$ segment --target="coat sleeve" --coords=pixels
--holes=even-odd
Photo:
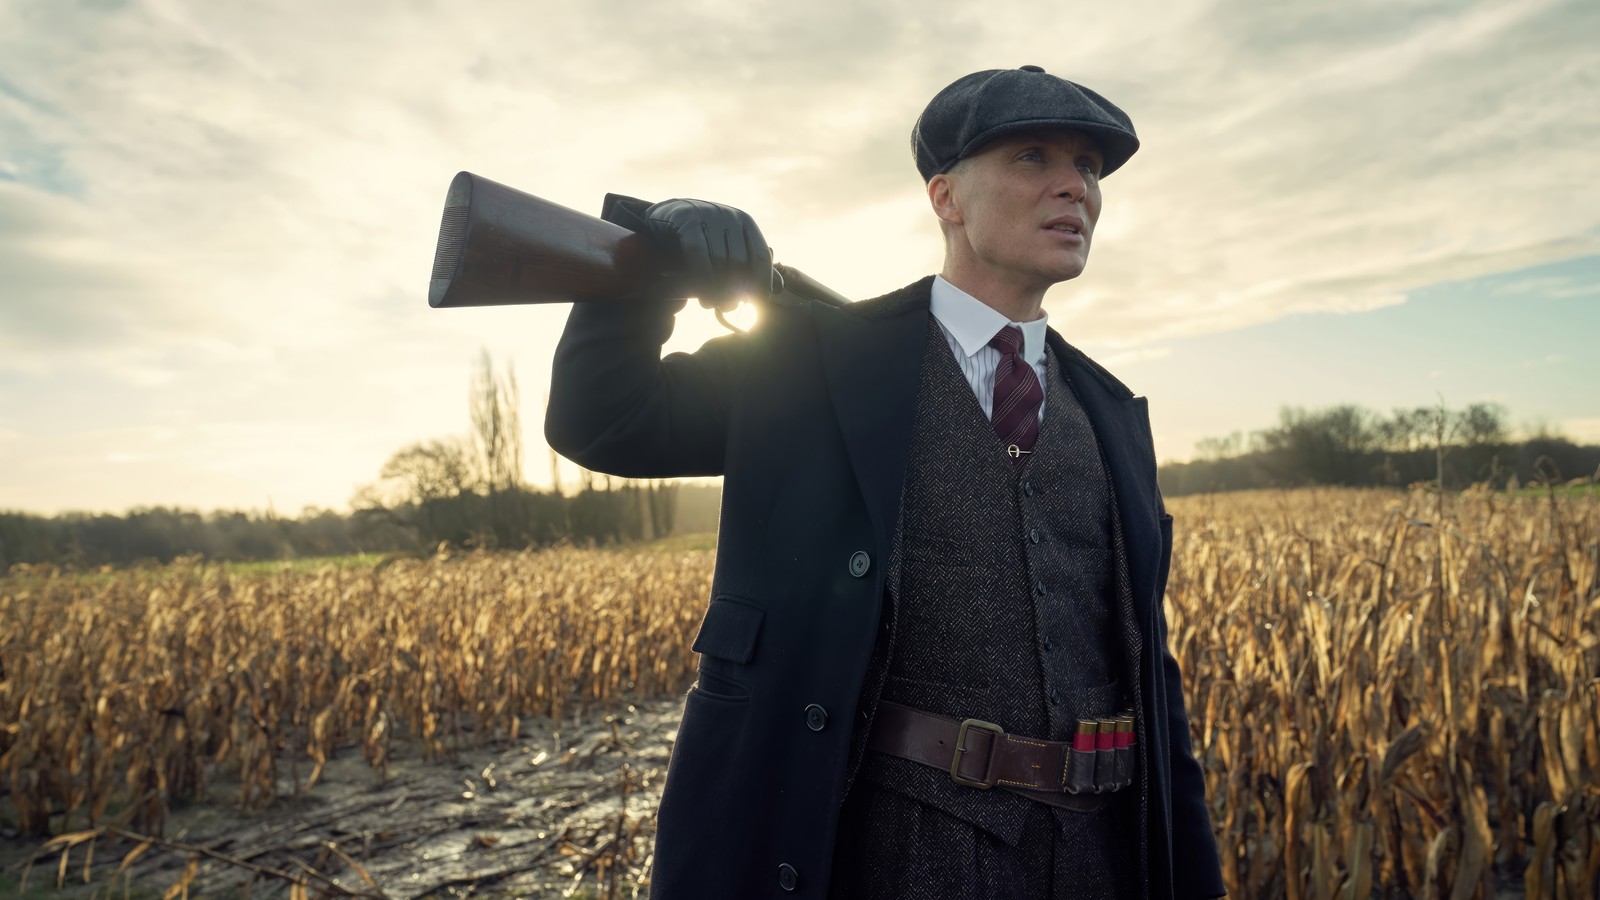
[[[574,304],[554,355],[549,401],[545,419],[545,439],[558,453],[590,469],[614,475],[641,478],[723,474],[729,418],[748,339],[740,334],[712,339],[694,353],[673,353],[662,359],[660,350],[673,331],[674,317],[686,300],[648,300]]]
[[[1157,598],[1168,719],[1167,727],[1171,758],[1172,849],[1175,896],[1208,900],[1226,896],[1215,837],[1210,824],[1203,770],[1194,757],[1180,669],[1168,646],[1168,626],[1164,605],[1172,548],[1171,518],[1162,510],[1163,544]]]

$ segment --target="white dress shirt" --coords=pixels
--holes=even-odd
[[[977,399],[986,417],[992,417],[995,371],[1002,356],[1001,351],[989,345],[989,341],[1006,325],[1015,325],[1021,329],[1023,336],[1022,356],[1032,365],[1042,390],[1046,387],[1045,366],[1047,315],[1042,312],[1038,319],[1028,322],[1012,322],[1003,314],[952,284],[939,275],[932,284],[930,308]],[[1037,415],[1042,424],[1044,405],[1041,401]]]

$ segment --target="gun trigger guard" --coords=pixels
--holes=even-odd
[[[715,307],[715,319],[730,331],[737,334],[746,334],[746,330],[738,327],[729,322],[725,316],[724,311],[721,307]]]

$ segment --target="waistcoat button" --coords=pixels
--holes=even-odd
[[[827,712],[821,705],[812,704],[805,707],[805,719],[807,727],[814,732],[819,732],[825,728],[827,721]]]
[[[1028,539],[1031,543],[1038,544],[1040,541],[1040,534],[1038,528],[1031,528],[1028,533]]]
[[[851,555],[849,562],[849,570],[852,576],[859,578],[864,576],[868,571],[870,567],[870,556],[864,551],[857,551]]]
[[[1034,495],[1035,490],[1030,479],[1025,479],[1022,485],[1024,494],[1030,497]]]
[[[1047,592],[1046,584],[1041,580],[1036,583],[1035,588],[1036,595],[1043,597]]]
[[[799,876],[797,871],[791,864],[784,863],[779,866],[779,885],[782,890],[789,892],[796,890],[798,884]]]

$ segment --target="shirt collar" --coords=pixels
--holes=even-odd
[[[1030,322],[1012,322],[1003,314],[952,284],[940,275],[935,278],[931,288],[930,311],[956,340],[966,356],[970,358],[984,348],[993,337],[1008,324],[1020,327],[1024,338],[1022,356],[1033,365],[1042,364],[1045,353],[1045,338],[1049,318],[1042,310],[1040,317]]]

